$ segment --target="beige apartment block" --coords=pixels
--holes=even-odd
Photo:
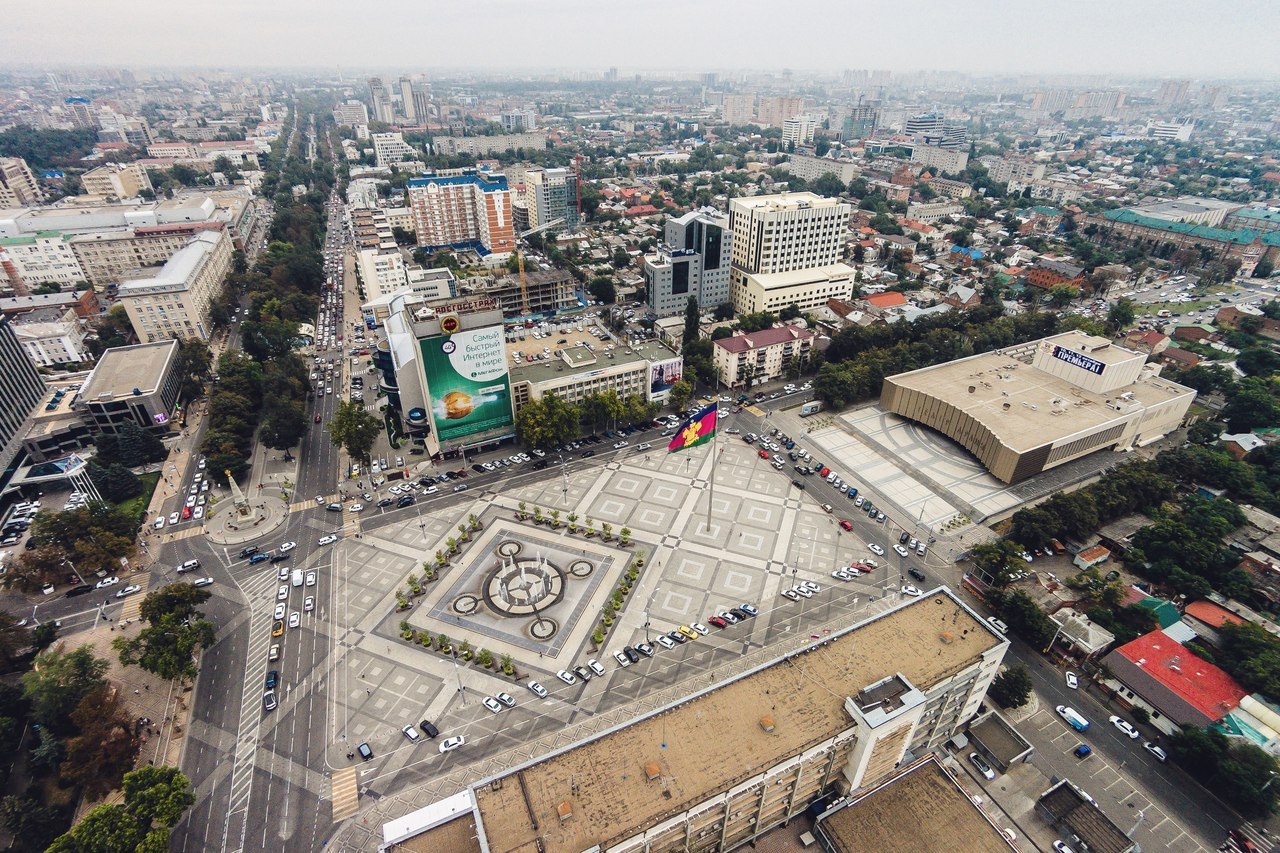
[[[197,337],[208,341],[212,331],[210,307],[219,294],[231,266],[232,248],[231,240],[225,231],[207,231],[198,235],[185,247],[172,256],[154,277],[134,279],[123,283],[119,289],[119,302],[124,305],[139,341],[149,343],[174,338]]]

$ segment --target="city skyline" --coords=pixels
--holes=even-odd
[[[1280,57],[1267,45],[1269,34],[1280,29],[1280,7],[1262,0],[1169,4],[1135,0],[1039,8],[1028,22],[1025,6],[1004,0],[975,0],[960,7],[937,8],[905,22],[870,4],[823,1],[807,5],[805,15],[775,15],[776,7],[760,2],[683,4],[660,0],[636,16],[576,0],[562,0],[533,7],[504,0],[491,0],[426,9],[398,0],[383,5],[379,16],[354,16],[342,5],[281,0],[268,6],[233,0],[201,24],[197,39],[175,39],[172,17],[121,16],[118,9],[77,0],[52,0],[37,7],[19,6],[7,12],[6,55],[10,66],[102,65],[228,68],[352,69],[400,66],[412,69],[593,70],[616,67],[638,72],[763,69],[832,72],[844,68],[955,71],[976,75],[1094,73],[1132,76],[1264,79],[1280,75]],[[487,25],[522,34],[529,43],[546,45],[542,53],[487,51],[487,39],[433,38],[435,32],[465,33]],[[74,32],[48,25],[56,20],[75,20]],[[962,44],[977,45],[980,50],[949,48]],[[421,40],[404,37],[422,31]]]

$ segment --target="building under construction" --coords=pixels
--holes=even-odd
[[[546,270],[525,269],[523,293],[520,275],[510,275],[494,278],[486,276],[469,278],[458,282],[459,296],[487,297],[495,300],[506,318],[535,315],[552,315],[559,311],[579,307],[579,301],[574,289],[575,279],[567,270],[553,268]]]

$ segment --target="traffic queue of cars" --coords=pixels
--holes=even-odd
[[[300,628],[303,613],[311,613],[316,609],[318,578],[317,569],[305,570],[282,565],[274,570],[279,583],[272,615],[271,640],[268,650],[268,663],[274,663],[280,659],[286,626],[290,629]],[[257,545],[247,546],[239,552],[239,557],[252,565],[268,562],[274,565],[288,559],[288,555],[297,547],[297,542],[283,542],[278,548],[264,551]],[[264,713],[274,711],[278,706],[278,698],[275,692],[280,680],[280,670],[272,668],[268,671],[264,687],[263,702]],[[290,608],[289,601],[295,594],[294,607]]]

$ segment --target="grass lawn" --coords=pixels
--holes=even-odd
[[[152,472],[138,476],[144,486],[142,492],[135,497],[119,503],[118,507],[135,516],[140,518],[143,512],[147,507],[160,478],[160,472]]]

